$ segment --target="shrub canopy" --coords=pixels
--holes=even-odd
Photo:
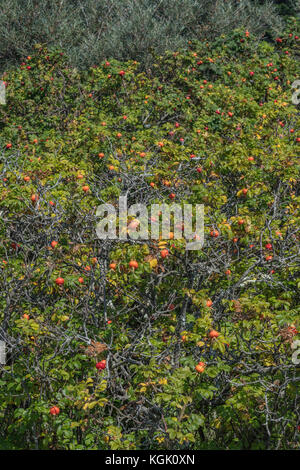
[[[299,0],[200,0],[86,0],[42,0],[7,0],[0,5],[0,69],[4,70],[12,63],[16,63],[24,56],[32,53],[33,43],[44,43],[48,46],[64,48],[72,65],[84,68],[97,64],[109,57],[121,60],[137,60],[146,68],[153,64],[153,55],[163,53],[166,49],[175,50],[187,44],[189,39],[212,39],[235,28],[243,28],[248,29],[260,36],[276,38],[284,29],[287,16],[296,14],[300,9]]]
[[[286,32],[271,44],[257,39],[251,32],[239,29],[214,41],[191,42],[188,51],[180,50],[159,57],[148,73],[140,71],[138,62],[110,60],[82,72],[70,67],[63,52],[37,44],[33,55],[5,74],[7,104],[0,107],[1,124],[0,197],[1,222],[0,265],[0,335],[7,345],[7,364],[0,368],[0,409],[2,446],[15,448],[66,449],[269,449],[298,448],[299,431],[299,374],[292,350],[299,327],[299,151],[299,114],[292,100],[294,81],[299,78],[299,24],[291,19]],[[96,207],[103,202],[117,204],[119,196],[127,193],[129,204],[176,203],[205,204],[205,242],[201,251],[185,251],[185,240],[99,240],[96,235]],[[161,249],[167,247],[169,255],[163,259]],[[139,267],[130,267],[129,261],[136,261]],[[194,370],[200,361],[203,369]]]

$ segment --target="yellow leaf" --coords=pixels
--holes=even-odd
[[[149,263],[152,269],[156,267],[158,262],[156,258],[152,259],[149,261]]]

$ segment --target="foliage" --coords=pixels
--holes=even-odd
[[[265,35],[278,36],[283,29],[285,20],[283,15],[292,15],[295,11],[297,1],[284,1],[285,7],[280,10],[280,6],[269,0],[138,0],[46,0],[42,2],[35,0],[5,0],[0,3],[0,66],[3,71],[12,63],[16,63],[21,57],[32,53],[33,43],[39,43],[64,48],[73,66],[87,67],[97,64],[109,57],[122,60],[139,60],[145,68],[153,64],[153,55],[163,53],[166,49],[175,50],[185,45],[189,39],[211,39],[223,33],[227,33],[237,27],[243,27],[262,36]]]
[[[0,107],[1,124],[0,197],[1,222],[0,335],[8,347],[7,364],[0,369],[0,436],[9,448],[68,449],[299,449],[299,370],[292,360],[292,344],[299,331],[299,158],[299,124],[297,107],[291,101],[293,82],[299,78],[299,25],[292,19],[285,33],[271,44],[257,39],[251,32],[238,29],[213,41],[191,42],[189,50],[178,50],[159,57],[148,74],[140,71],[138,62],[111,60],[81,72],[70,67],[63,52],[36,44],[35,53],[3,76],[7,86],[7,105]],[[128,194],[128,203],[170,202],[171,192],[178,203],[205,204],[205,243],[201,251],[185,251],[185,240],[99,240],[96,235],[96,207],[105,201],[117,204],[119,194]],[[194,370],[199,360],[205,364],[201,373]],[[160,252],[166,245],[170,255],[162,259]],[[138,261],[138,269],[129,267],[130,260]],[[215,330],[220,334],[212,339],[210,331]],[[106,358],[106,367],[95,367]],[[64,285],[56,284],[58,278],[64,278]]]

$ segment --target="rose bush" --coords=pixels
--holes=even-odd
[[[249,31],[238,30],[213,42],[191,42],[189,50],[163,54],[146,74],[136,62],[107,61],[84,72],[67,67],[63,52],[36,45],[36,53],[3,76],[7,89],[7,105],[0,107],[1,125],[0,195],[1,225],[0,262],[1,266],[0,337],[7,345],[7,364],[0,366],[0,410],[2,446],[15,448],[68,449],[291,449],[299,448],[299,370],[292,360],[292,342],[299,337],[299,159],[299,111],[291,99],[293,82],[300,77],[299,57],[299,24],[292,19],[286,34],[273,43],[258,42]],[[119,196],[127,193],[128,203],[203,203],[205,208],[205,243],[200,251],[185,251],[186,240],[99,240],[96,235],[96,207],[105,201],[117,205]]]

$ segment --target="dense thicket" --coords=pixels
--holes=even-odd
[[[234,28],[243,27],[259,35],[275,37],[282,32],[285,22],[285,15],[294,15],[299,7],[299,0],[292,0],[274,2],[267,0],[259,1],[247,0],[93,0],[0,0],[0,66],[2,70],[22,57],[31,53],[34,43],[44,43],[49,46],[58,46],[64,48],[73,65],[84,67],[99,63],[103,59],[111,57],[123,60],[137,60],[146,66],[153,62],[153,55],[162,53],[166,50],[174,50],[186,44],[187,40],[196,39],[212,39],[222,33],[227,33]]]
[[[0,107],[0,339],[7,344],[7,365],[0,367],[0,444],[5,448],[74,449],[299,449],[299,367],[295,361],[293,346],[299,335],[299,142],[299,91],[291,87],[299,77],[299,24],[292,18],[285,32],[273,42],[260,41],[250,30],[238,29],[213,41],[191,43],[189,49],[166,53],[151,67],[152,73],[140,72],[138,62],[105,61],[83,72],[70,67],[64,53],[36,45],[34,54],[6,74],[7,105]],[[186,240],[171,239],[166,240],[99,240],[96,235],[96,207],[103,202],[117,203],[119,194],[126,194],[131,203],[200,203],[205,205],[205,242],[202,250],[186,252]]]

